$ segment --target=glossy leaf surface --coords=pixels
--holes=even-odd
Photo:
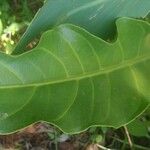
[[[117,21],[118,37],[114,43],[108,43],[97,37],[91,34],[85,30],[76,26],[67,24],[59,26],[45,33],[42,37],[37,47],[33,50],[17,56],[10,56],[0,52],[0,133],[9,133],[41,120],[49,122],[61,128],[64,132],[71,133],[79,132],[91,126],[95,125],[119,127],[129,122],[142,113],[149,104],[150,98],[150,25],[145,22],[137,20],[124,18]]]
[[[114,36],[115,27],[115,23],[116,18],[123,17],[131,17],[138,18],[145,17],[150,11],[150,0],[47,0],[45,4],[37,14],[31,23],[27,30],[18,44],[14,52],[13,51],[14,54],[18,53],[22,53],[22,52],[25,48],[25,47],[35,36],[40,34],[41,32],[49,29],[57,25],[64,23],[72,23],[72,24],[80,26],[86,29],[90,32],[97,36],[98,36],[106,40],[107,39]]]

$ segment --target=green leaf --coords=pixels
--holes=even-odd
[[[132,122],[127,126],[129,133],[135,136],[139,137],[143,136],[144,137],[148,136],[148,128],[145,122],[140,121],[140,120],[137,119]]]
[[[115,23],[116,18],[121,17],[133,17],[137,18],[144,17],[149,13],[150,9],[150,0],[47,0],[43,7],[42,7],[33,20],[25,33],[21,39],[13,53],[15,54],[18,53],[22,53],[24,50],[27,44],[32,41],[34,37],[38,35],[43,31],[45,31],[57,25],[64,23],[71,23],[82,27],[86,29],[90,32],[106,40],[107,39],[113,36],[115,31]]]
[[[10,56],[0,52],[0,114],[1,118],[0,123],[0,133],[2,134],[13,132],[28,125],[41,120],[49,122],[60,128],[65,132],[70,133],[76,133],[84,130],[91,126],[96,125],[104,126],[119,127],[128,123],[138,116],[148,107],[150,99],[150,29],[150,25],[146,22],[137,20],[124,18],[117,21],[118,33],[118,39],[113,43],[108,43],[77,26],[67,24],[58,26],[52,30],[45,32],[36,48],[31,51],[25,53],[17,56]]]

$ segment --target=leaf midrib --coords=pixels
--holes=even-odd
[[[30,87],[41,86],[53,84],[57,84],[61,83],[66,82],[77,80],[80,80],[85,78],[92,77],[108,73],[121,69],[128,67],[130,67],[135,64],[145,61],[149,60],[150,58],[150,56],[149,55],[145,55],[147,56],[144,56],[136,58],[133,60],[124,61],[124,62],[118,65],[118,64],[110,66],[111,67],[106,67],[106,69],[100,70],[98,70],[92,73],[82,74],[83,75],[78,75],[75,77],[70,77],[65,79],[57,80],[47,82],[39,83],[41,82],[37,83],[30,83],[24,84],[8,85],[6,86],[5,84],[4,86],[2,85],[1,84],[0,89],[15,88]]]
[[[102,0],[96,0],[94,1],[88,2],[87,4],[76,8],[71,10],[71,11],[68,12],[66,16],[69,17],[75,14],[81,12],[79,11],[85,10],[98,5],[106,1]],[[109,0],[107,0],[107,1],[108,1]]]

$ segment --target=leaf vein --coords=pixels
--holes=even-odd
[[[73,99],[73,101],[70,106],[65,110],[67,111],[64,111],[64,113],[56,119],[53,121],[57,121],[63,118],[69,111],[75,102],[76,100],[77,95],[78,95],[79,86],[79,82],[80,81],[76,80],[77,84],[77,89],[76,87],[75,95]]]
[[[44,48],[41,49],[46,52],[52,56],[62,65],[64,70],[66,74],[67,79],[69,76],[69,74],[66,67],[62,61],[55,55],[50,51],[48,49]]]
[[[83,74],[85,74],[85,70],[83,64],[82,66],[81,59],[79,57],[78,53],[77,53],[75,49],[74,51],[74,49],[70,43],[65,37],[60,34],[60,35],[63,39],[65,42],[66,40],[66,42],[72,51],[74,55],[78,61],[81,67]]]

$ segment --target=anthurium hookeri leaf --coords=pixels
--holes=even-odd
[[[52,30],[46,32],[42,37],[37,47],[31,51],[15,56],[10,56],[0,52],[0,112],[1,116],[0,125],[0,133],[9,133],[33,123],[41,120],[49,122],[61,128],[64,132],[71,133],[79,132],[93,125],[119,127],[129,122],[139,115],[148,107],[150,99],[150,25],[146,22],[137,20],[124,18],[117,21],[118,37],[114,43],[108,43],[77,26],[67,24],[58,26]]]
[[[112,37],[115,30],[115,24],[114,22],[116,18],[121,17],[133,17],[137,18],[144,17],[147,15],[150,10],[150,0],[47,0],[44,5],[37,14],[33,20],[25,33],[21,39],[13,53],[20,53],[24,50],[26,45],[37,35],[43,31],[47,30],[53,27],[54,26],[64,23],[70,23],[83,27],[93,34],[105,39]]]

